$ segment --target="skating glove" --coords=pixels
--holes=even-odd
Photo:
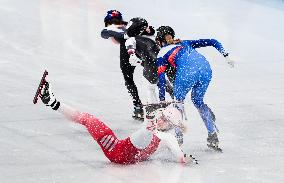
[[[132,54],[131,54],[129,59],[129,63],[133,66],[138,66],[142,64],[142,60],[138,58],[135,54],[136,53]]]
[[[191,155],[187,156],[189,155],[184,154],[184,157],[182,163],[186,164],[184,165],[198,164],[198,160],[197,160]]]
[[[124,36],[123,36],[125,40],[129,39],[129,36],[125,33],[124,32]]]

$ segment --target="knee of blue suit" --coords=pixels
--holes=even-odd
[[[202,108],[200,107],[204,105],[204,103],[203,99],[192,97],[191,99],[193,103],[196,108]]]

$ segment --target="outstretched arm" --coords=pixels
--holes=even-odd
[[[188,165],[192,163],[198,164],[198,161],[191,155],[187,156],[189,155],[185,154],[179,145],[176,138],[171,134],[169,133],[163,132],[157,131],[159,132],[156,132],[157,137],[161,139],[161,143],[162,142],[169,148],[176,158],[176,162]]]
[[[222,44],[215,39],[201,39],[197,40],[191,40],[189,41],[190,45],[194,48],[198,48],[203,47],[212,46],[218,50],[225,58],[226,56],[227,58],[228,54],[223,47]]]
[[[183,152],[177,141],[177,140],[173,135],[169,133],[163,132],[158,131],[156,134],[158,138],[160,138],[163,143],[168,147],[176,158],[176,161],[181,163],[185,163],[184,153]]]
[[[125,36],[125,31],[121,28],[118,27],[114,25],[111,25],[107,27],[101,31],[101,36],[102,38],[107,39],[111,37],[112,37],[116,39],[125,39],[126,35]]]

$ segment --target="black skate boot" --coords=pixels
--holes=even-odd
[[[210,134],[209,132],[207,139],[208,144],[207,145],[209,148],[219,152],[222,152],[222,149],[218,147],[219,142],[217,134],[217,132],[212,133]]]
[[[134,109],[132,117],[136,120],[143,121],[144,119],[144,114],[143,107],[141,106],[134,106]]]
[[[40,96],[40,97],[42,101],[46,106],[50,106],[53,110],[57,110],[59,108],[60,104],[60,102],[56,100],[56,99],[50,87],[50,86],[49,82],[45,81],[44,86],[44,88]]]

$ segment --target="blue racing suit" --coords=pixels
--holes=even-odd
[[[212,77],[212,71],[209,63],[204,56],[196,51],[195,48],[210,46],[214,46],[224,57],[228,56],[221,44],[217,40],[213,39],[201,39],[199,40],[190,40],[182,41],[176,44],[167,45],[162,48],[159,53],[157,59],[158,68],[159,84],[158,83],[159,91],[159,97],[161,101],[165,100],[165,74],[166,66],[169,64],[176,68],[176,74],[174,84],[174,96],[177,101],[183,101],[190,90],[192,90],[191,95],[191,99],[194,105],[198,110],[202,118],[209,133],[213,133],[215,130],[214,119],[214,115],[210,108],[204,103],[203,99],[207,89]]]

